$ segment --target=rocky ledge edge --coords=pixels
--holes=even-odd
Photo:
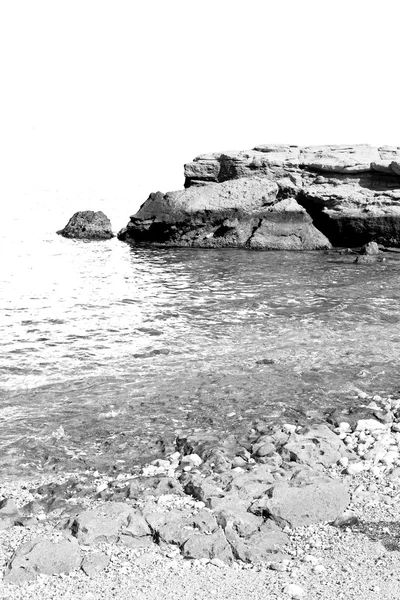
[[[400,247],[400,147],[385,146],[379,147],[360,144],[327,146],[260,145],[249,151],[211,153],[199,156],[185,166],[185,190],[164,193],[160,192],[152,193],[125,227],[118,234],[118,239],[132,243],[149,243],[167,246],[214,248],[235,247],[277,250],[312,250],[338,247],[358,247],[373,241],[386,247]]]
[[[324,540],[349,531],[356,535],[368,535],[368,506],[376,512],[370,521],[383,522],[382,514],[394,506],[400,494],[400,399],[390,396],[384,398],[360,393],[358,404],[347,410],[333,410],[326,421],[304,426],[294,424],[270,425],[264,421],[257,423],[251,440],[244,444],[231,435],[223,443],[217,438],[200,434],[180,435],[176,441],[176,451],[168,458],[156,460],[139,474],[121,473],[115,478],[102,476],[97,472],[51,481],[28,490],[26,485],[15,486],[0,502],[0,561],[3,566],[3,588],[8,589],[14,585],[28,586],[38,578],[71,577],[80,572],[91,578],[116,567],[128,575],[135,566],[148,564],[153,560],[165,560],[175,567],[190,568],[260,568],[293,575],[306,564],[316,576],[324,572]],[[289,581],[286,591],[289,596],[302,597],[302,587]],[[373,530],[375,537],[385,538],[385,527]]]

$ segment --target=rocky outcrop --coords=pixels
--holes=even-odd
[[[137,242],[148,241],[169,245],[201,247],[205,248],[236,247],[279,249],[305,249],[326,248],[330,246],[329,241],[313,226],[311,218],[294,198],[280,198],[278,185],[273,181],[260,177],[246,178],[235,181],[227,181],[165,194],[158,193],[152,194],[148,200],[131,220],[125,231],[119,234],[119,239],[132,239]]]
[[[400,147],[373,147],[361,144],[349,146],[318,146],[304,147],[284,145],[261,145],[250,151],[216,153],[201,155],[185,166],[185,190],[174,192],[152,194],[118,235],[119,239],[136,243],[147,242],[170,246],[219,247],[238,247],[268,249],[322,249],[331,245],[355,247],[374,241],[385,246],[400,246]]]
[[[89,240],[102,240],[114,237],[111,227],[111,223],[107,216],[101,211],[79,211],[74,214],[68,222],[64,229],[57,231],[57,234],[64,236],[62,237]]]

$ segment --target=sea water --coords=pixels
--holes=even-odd
[[[400,263],[394,260],[373,264],[354,264],[352,257],[319,252],[283,252],[136,247],[117,241],[87,242],[64,239],[55,233],[73,213],[68,200],[45,198],[19,208],[18,202],[11,207],[1,237],[0,300],[0,469],[24,469],[62,468],[73,463],[89,468],[128,467],[169,451],[178,432],[205,432],[223,436],[244,431],[256,419],[294,418],[296,413],[314,414],[329,406],[342,405],[361,391],[372,393],[397,393],[399,386],[400,317]],[[132,211],[119,206],[119,226],[124,225]],[[98,206],[112,216],[114,205]]]

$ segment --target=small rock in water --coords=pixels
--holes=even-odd
[[[74,214],[64,228],[56,232],[64,237],[91,240],[109,239],[114,237],[112,230],[110,221],[104,213],[100,211],[79,211]]]
[[[363,246],[361,249],[361,253],[365,255],[375,255],[380,254],[379,245],[375,242],[371,241]]]

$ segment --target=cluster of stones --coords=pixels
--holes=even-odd
[[[346,470],[348,474],[352,475],[366,471],[378,477],[394,470],[400,474],[400,400],[388,398],[384,401],[380,396],[375,396],[368,407],[376,414],[380,414],[380,420],[373,418],[360,419],[354,428],[348,421],[342,421],[335,430],[350,451],[355,452],[360,460],[349,463],[348,457],[343,457],[338,461]],[[378,405],[383,401],[383,405]]]
[[[276,249],[299,250],[324,249],[332,246],[357,247],[374,240],[385,247],[399,247],[400,240],[400,147],[359,145],[319,146],[262,145],[248,151],[211,153],[199,156],[185,166],[185,190],[165,193],[153,193],[118,235],[119,239],[134,243],[149,242],[166,246],[223,247],[242,247],[256,249]]]
[[[159,459],[143,469],[141,475],[120,474],[117,478],[102,477],[96,472],[91,477],[70,480],[62,484],[47,484],[35,490],[35,499],[19,509],[11,498],[0,502],[0,528],[19,526],[34,528],[38,520],[56,518],[59,540],[32,539],[18,548],[7,564],[4,582],[20,584],[33,579],[40,573],[53,574],[67,572],[81,568],[91,577],[108,566],[109,556],[97,547],[103,543],[114,543],[141,552],[154,547],[168,556],[213,563],[217,566],[236,562],[242,565],[262,562],[274,568],[292,559],[285,549],[291,532],[299,527],[320,523],[349,524],[346,510],[350,501],[347,477],[368,470],[374,477],[381,478],[391,470],[399,468],[400,400],[375,396],[373,401],[360,407],[359,403],[370,398],[361,397],[355,411],[333,411],[329,416],[330,427],[325,423],[316,423],[307,427],[291,424],[279,426],[260,422],[255,425],[251,439],[244,443],[231,436],[223,442],[211,436],[191,435],[178,437],[176,452],[166,459]]]

